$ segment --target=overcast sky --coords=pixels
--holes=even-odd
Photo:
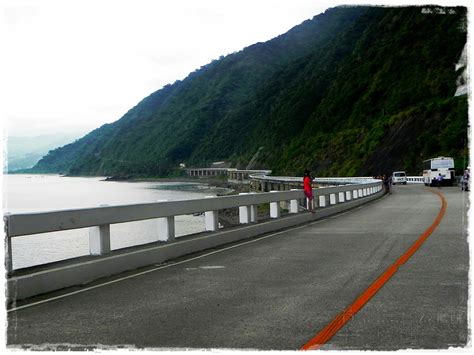
[[[87,131],[117,120],[142,99],[167,84],[185,78],[189,73],[219,57],[242,49],[254,43],[266,41],[313,17],[328,8],[343,4],[398,4],[402,5],[427,3],[468,5],[468,1],[404,1],[274,0],[92,0],[0,0],[1,7],[0,30],[1,105],[4,135],[13,136],[29,136],[60,132]]]

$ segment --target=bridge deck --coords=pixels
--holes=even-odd
[[[68,348],[128,346],[140,348],[212,348],[294,350],[301,348],[369,286],[378,276],[407,250],[431,224],[440,210],[440,198],[423,186],[397,186],[393,194],[363,207],[323,221],[184,258],[159,268],[139,270],[149,272],[127,278],[75,294],[29,307],[8,312],[7,346],[61,349],[60,343]],[[465,347],[468,336],[467,313],[469,253],[467,239],[467,196],[457,188],[442,188],[448,202],[447,211],[439,226],[418,251],[388,282],[323,348],[330,349],[392,349]],[[29,304],[48,297],[28,300]]]

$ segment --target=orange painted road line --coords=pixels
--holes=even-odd
[[[300,350],[316,350],[326,343],[371,299],[390,279],[398,270],[400,266],[410,259],[437,227],[441,221],[447,209],[447,201],[443,194],[435,190],[430,190],[441,198],[441,208],[435,220],[397,261],[386,269],[384,273],[380,276],[348,307],[341,313],[320,332],[303,346]]]

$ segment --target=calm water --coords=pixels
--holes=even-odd
[[[207,196],[214,196],[223,190],[198,183],[164,182],[105,182],[103,178],[63,177],[52,175],[3,175],[3,212],[20,213],[91,207],[103,205],[119,205],[152,202],[156,202],[160,200],[178,200],[200,198]],[[16,269],[79,256],[88,255],[88,228],[18,237],[12,239],[13,268]],[[157,237],[157,220],[149,220],[111,225],[111,249],[117,249],[155,241]],[[175,217],[177,237],[202,231],[204,230],[204,216],[193,216],[188,215]]]

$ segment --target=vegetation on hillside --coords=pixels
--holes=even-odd
[[[441,155],[454,157],[457,169],[462,169],[465,161],[468,117],[466,95],[455,98],[456,80],[462,68],[456,72],[455,67],[466,42],[466,9],[461,7],[450,8],[441,15],[438,10],[428,14],[419,7],[338,7],[305,22],[271,41],[255,44],[241,51],[216,60],[192,73],[185,79],[166,86],[143,100],[115,123],[105,125],[74,143],[52,151],[35,166],[34,171],[82,175],[109,175],[168,176],[176,173],[178,164],[206,166],[215,161],[226,160],[243,169],[262,146],[254,167],[272,169],[276,174],[299,175],[307,167],[319,176],[372,175],[387,171],[405,170],[411,174],[419,174],[422,160]]]

